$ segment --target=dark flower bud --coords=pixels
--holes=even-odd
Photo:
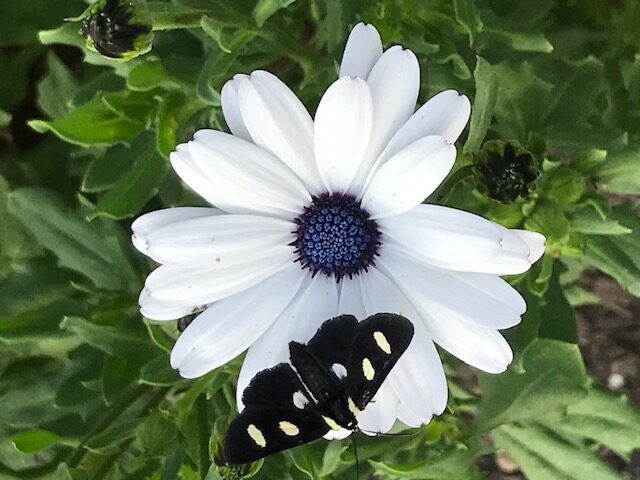
[[[87,40],[87,48],[109,58],[128,60],[148,52],[151,48],[153,38],[152,27],[152,19],[145,0],[99,0],[96,4],[92,5],[82,19],[82,32]]]
[[[505,204],[513,202],[520,198],[525,199],[529,197],[529,193],[535,188],[534,183],[540,173],[539,167],[533,155],[520,147],[508,142],[496,141],[489,141],[484,144],[482,150],[474,154],[474,175],[479,190],[488,197]]]

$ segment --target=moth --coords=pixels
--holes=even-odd
[[[359,322],[353,315],[342,315],[326,321],[306,345],[293,341],[289,343],[290,363],[282,363],[258,373],[243,392],[242,400],[246,408],[230,423],[226,436],[224,449],[227,462],[235,464],[252,462],[274,453],[316,440],[332,430],[357,430],[357,418],[374,396],[412,340],[414,327],[408,319],[395,314],[379,313]]]

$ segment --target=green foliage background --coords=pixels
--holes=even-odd
[[[313,112],[323,90],[336,78],[336,68],[349,30],[360,19],[375,24],[388,44],[400,43],[415,51],[422,64],[421,102],[442,89],[457,88],[474,100],[471,124],[460,145],[456,170],[438,193],[435,201],[474,211],[510,227],[523,226],[547,235],[548,253],[528,275],[512,279],[530,306],[522,324],[506,333],[517,357],[503,376],[478,374],[481,394],[466,390],[458,381],[459,362],[443,354],[451,388],[448,412],[410,436],[358,438],[362,474],[377,473],[381,478],[444,479],[485,478],[473,460],[497,450],[510,454],[530,480],[611,479],[622,478],[597,453],[603,445],[625,460],[640,446],[640,413],[625,400],[595,385],[586,373],[577,343],[574,307],[599,300],[576,282],[584,268],[593,267],[612,277],[634,295],[640,296],[640,220],[637,214],[640,189],[640,6],[635,0],[171,0],[149,2],[157,31],[152,52],[127,63],[114,62],[84,49],[78,25],[62,22],[87,8],[81,0],[5,0],[0,11],[0,433],[0,479],[237,479],[244,475],[275,479],[355,478],[354,456],[348,442],[318,442],[271,458],[243,470],[226,467],[217,454],[226,425],[234,411],[234,385],[239,359],[194,382],[181,379],[169,367],[168,355],[178,330],[143,321],[137,310],[137,295],[152,265],[133,251],[128,236],[131,219],[143,212],[169,206],[202,204],[169,169],[167,153],[202,127],[225,129],[218,102],[221,85],[234,74],[265,67],[290,84]],[[486,139],[514,140],[535,154],[545,170],[531,198],[505,206],[480,196],[469,176],[471,157]]]

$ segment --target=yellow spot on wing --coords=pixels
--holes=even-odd
[[[253,441],[259,446],[263,448],[266,446],[266,441],[261,431],[253,424],[249,424],[248,429],[247,427],[247,432]]]
[[[279,428],[288,436],[295,436],[299,434],[299,428],[295,425],[287,421],[282,421],[280,422],[279,423]]]
[[[341,429],[340,425],[334,420],[333,419],[329,417],[323,416],[323,418],[325,422],[332,430],[337,431]]]
[[[373,380],[373,379],[375,375],[375,371],[369,359],[368,358],[364,358],[362,362],[362,366],[364,375],[366,379],[370,381]]]
[[[391,354],[391,347],[385,336],[382,332],[376,330],[373,334],[374,339],[376,342],[378,346],[383,352],[387,354]]]
[[[361,412],[350,397],[348,399],[348,405],[349,409],[354,416],[357,417]]]

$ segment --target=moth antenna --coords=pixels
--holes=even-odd
[[[354,449],[355,458],[356,462],[356,480],[359,480],[360,476],[359,463],[358,451],[357,447],[356,434],[358,430],[351,435]]]

